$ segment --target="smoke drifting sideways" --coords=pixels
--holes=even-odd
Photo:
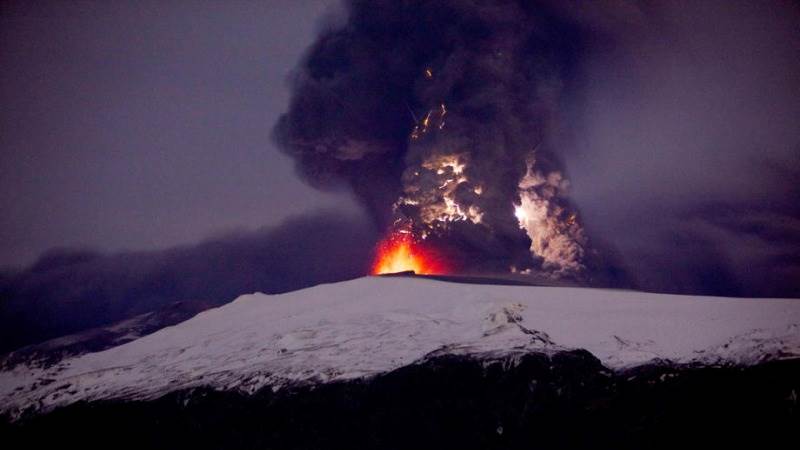
[[[0,354],[26,345],[112,323],[144,313],[166,309],[177,302],[184,302],[193,312],[230,302],[240,295],[254,292],[281,293],[323,283],[359,277],[367,272],[377,234],[369,221],[358,217],[347,217],[338,212],[322,212],[316,215],[295,217],[278,226],[251,232],[242,232],[208,240],[196,245],[160,251],[104,255],[90,251],[70,250],[54,250],[45,254],[32,267],[19,272],[0,275]]]
[[[614,245],[639,288],[663,292],[736,296],[800,297],[800,126],[800,3],[775,1],[736,2],[711,0],[700,2],[618,2],[587,7],[576,2],[552,3],[592,35],[583,57],[579,88],[570,91],[561,110],[568,132],[561,135],[559,145],[570,174],[572,199],[579,205],[588,230]]]
[[[463,272],[537,272],[559,277],[587,280],[602,273],[601,254],[589,244],[576,209],[567,196],[568,184],[560,158],[550,144],[558,103],[579,54],[581,39],[576,28],[548,13],[547,9],[530,1],[353,1],[346,3],[346,18],[333,22],[320,35],[294,74],[291,106],[275,126],[274,135],[279,146],[296,160],[299,171],[311,185],[322,188],[347,182],[381,227],[391,233],[407,233],[448,255],[451,265]]]

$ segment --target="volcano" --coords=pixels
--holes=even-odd
[[[464,448],[523,448],[533,432],[541,442],[590,438],[571,426],[586,426],[586,430],[615,429],[593,445],[641,448],[641,426],[648,434],[675,426],[675,440],[696,429],[692,421],[708,420],[713,423],[749,421],[753,436],[797,419],[796,399],[800,369],[800,302],[787,299],[736,299],[666,295],[602,289],[487,284],[488,280],[466,284],[415,276],[364,278],[276,295],[250,294],[179,324],[106,350],[67,358],[53,365],[22,363],[0,372],[0,409],[5,420],[0,429],[18,442],[43,444],[66,435],[86,436],[85,428],[96,423],[103,431],[81,445],[100,448],[114,435],[127,434],[139,446],[159,448],[181,443],[208,449],[247,436],[246,442],[269,442],[280,448],[408,448],[409,439],[446,439]],[[209,420],[228,425],[197,429],[194,424]],[[376,427],[370,435],[356,431],[366,422]],[[550,424],[550,428],[539,432],[533,423]],[[647,422],[649,408],[658,420]],[[393,440],[402,430],[409,436]],[[339,416],[332,427],[330,415]]]

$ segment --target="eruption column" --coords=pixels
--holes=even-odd
[[[352,0],[346,1],[347,20],[322,32],[293,76],[293,93],[289,110],[275,126],[275,137],[280,147],[296,161],[298,170],[313,185],[324,189],[347,183],[375,219],[377,227],[388,230],[388,237],[379,246],[374,272],[413,270],[419,273],[441,273],[444,267],[430,262],[433,249],[447,256],[448,268],[469,271],[501,272],[510,270],[546,272],[555,277],[575,277],[584,271],[588,244],[567,193],[562,164],[554,141],[547,138],[561,127],[559,109],[562,90],[569,80],[578,43],[571,22],[559,20],[545,4],[523,0],[492,2],[453,0],[436,1]]]

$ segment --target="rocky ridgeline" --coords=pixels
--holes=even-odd
[[[502,357],[481,355],[433,355],[419,362],[372,378],[320,384],[300,384],[275,391],[268,387],[248,396],[240,392],[199,389],[176,391],[152,401],[115,401],[83,402],[16,422],[0,424],[0,433],[11,448],[120,448],[165,448],[386,449],[649,448],[717,448],[750,444],[757,448],[783,448],[778,445],[795,439],[800,421],[800,359],[767,362],[753,366],[705,366],[677,365],[664,361],[622,371],[610,371],[586,350],[511,353]]]

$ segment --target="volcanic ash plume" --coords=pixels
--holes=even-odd
[[[531,240],[531,252],[542,257],[544,269],[557,275],[565,275],[580,273],[586,269],[584,262],[587,239],[583,229],[578,222],[576,213],[572,211],[564,196],[569,185],[560,172],[555,171],[545,175],[535,171],[533,161],[528,167],[528,171],[520,183],[520,205],[515,208],[515,215]]]
[[[294,74],[291,106],[276,125],[275,136],[282,149],[296,160],[299,170],[312,185],[323,188],[344,182],[349,184],[393,241],[412,242],[416,248],[434,249],[446,259],[449,270],[532,271],[559,277],[581,278],[589,245],[575,209],[567,199],[567,183],[559,158],[547,139],[554,125],[559,96],[576,55],[577,33],[531,1],[353,1],[347,4],[347,20],[322,33]]]

